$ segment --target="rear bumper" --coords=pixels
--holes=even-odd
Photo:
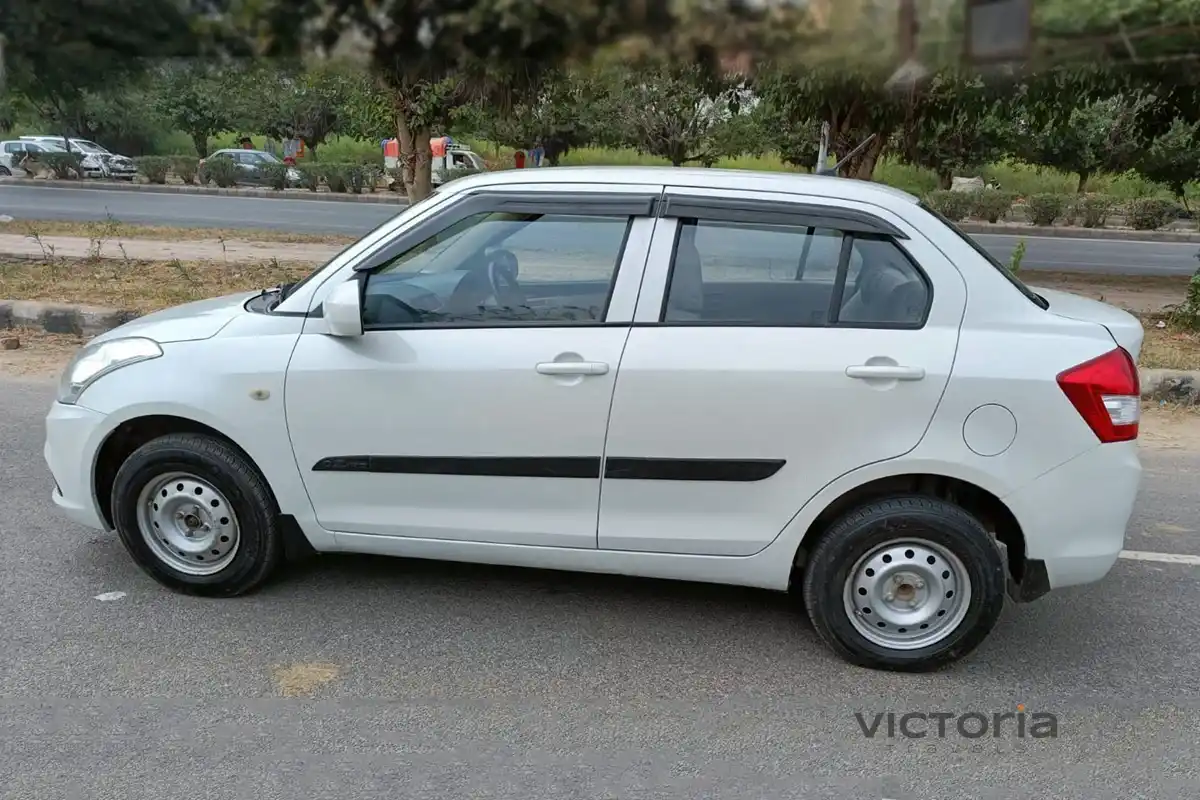
[[[1004,499],[1020,525],[1026,542],[1025,565],[1020,582],[1010,586],[1010,596],[1019,601],[1033,600],[1051,590],[1100,581],[1111,570],[1124,546],[1126,529],[1133,510],[1142,474],[1136,441],[1101,445],[1054,469]]]

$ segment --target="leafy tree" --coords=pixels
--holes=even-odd
[[[697,161],[709,167],[722,157],[743,152],[753,147],[753,139],[748,143],[741,137],[753,136],[752,113],[752,96],[740,76],[711,75],[698,65],[655,65],[628,72],[614,92],[619,101],[615,105],[617,128],[624,143],[642,152],[666,158],[675,166]]]
[[[944,69],[914,89],[906,106],[905,118],[898,136],[899,155],[905,162],[937,172],[940,189],[951,189],[953,175],[967,174],[1005,155],[1013,140],[1011,86],[987,85],[980,76]]]
[[[1140,118],[1156,101],[1151,95],[1122,94],[1100,100],[1089,101],[1079,106],[1064,108],[1043,125],[1018,125],[1018,154],[1031,163],[1055,168],[1079,176],[1077,191],[1083,192],[1090,177],[1101,171],[1119,172],[1127,170],[1136,164],[1147,142]]]
[[[230,34],[231,18],[223,14],[225,0],[6,0],[0,4],[0,29],[5,37],[4,50],[6,90],[26,99],[43,117],[65,124],[84,115],[91,96],[143,74],[151,59],[202,55],[219,45],[223,51],[238,54],[246,52],[244,40]],[[84,129],[70,129],[67,133],[84,134]]]
[[[208,156],[208,139],[224,131],[236,127],[236,101],[233,95],[239,90],[234,70],[204,62],[188,61],[165,63],[155,72],[153,86],[153,107],[166,123],[190,136],[200,159]]]
[[[306,68],[262,64],[247,74],[242,83],[243,110],[240,115],[244,127],[280,140],[296,138],[302,140],[315,159],[318,147],[331,135],[342,132],[345,122],[344,110],[361,77],[353,66],[338,62],[320,62]]]
[[[863,152],[842,167],[842,176],[870,179],[890,137],[903,125],[907,106],[905,98],[884,88],[885,78],[878,73],[867,70],[847,70],[830,67],[815,69],[778,68],[763,72],[758,82],[763,100],[769,107],[768,115],[781,130],[818,130],[822,122],[830,125],[831,150],[835,154],[847,154],[872,134],[876,136]],[[817,140],[814,136],[807,164],[815,162]],[[795,158],[803,159],[802,151]]]
[[[515,102],[508,113],[497,115],[492,108],[478,106],[468,112],[474,117],[473,131],[498,144],[519,149],[530,149],[540,144],[544,148],[546,160],[554,167],[572,149],[611,137],[612,88],[600,70],[576,69],[552,70],[529,88],[528,96]]]
[[[1167,185],[1182,205],[1190,211],[1185,192],[1186,185],[1200,176],[1200,124],[1177,118],[1166,134],[1155,139],[1138,162],[1136,169],[1148,179]]]

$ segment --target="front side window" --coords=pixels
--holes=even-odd
[[[931,295],[927,280],[896,243],[884,236],[845,233],[837,229],[807,226],[683,219],[680,224],[662,317],[663,322],[787,327],[836,325],[877,327],[919,327],[925,319]]]
[[[452,325],[500,326],[514,324],[589,324],[603,321],[631,218],[627,216],[589,216],[519,213],[482,212],[457,221],[391,259],[366,277],[364,292],[364,324],[369,328]]]

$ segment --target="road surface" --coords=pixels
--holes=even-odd
[[[104,220],[108,214],[124,223],[169,226],[285,229],[300,232],[357,235],[367,232],[399,211],[396,205],[116,191],[36,188],[8,184],[0,187],[0,213],[19,219]],[[1200,264],[1196,259],[1200,244],[1185,243],[1024,237],[1028,246],[1022,268],[1151,275],[1191,275]],[[1005,264],[1021,237],[1007,235],[978,235],[978,241]]]
[[[685,798],[1023,799],[1194,798],[1200,774],[1200,634],[1198,566],[1123,559],[1102,584],[1057,593],[1025,607],[1010,606],[990,639],[968,661],[939,674],[911,677],[850,668],[826,651],[788,599],[762,591],[357,557],[322,557],[251,597],[212,602],[167,593],[136,570],[114,537],[77,528],[51,511],[49,476],[41,464],[41,422],[52,385],[0,382],[0,689],[0,798],[241,799],[500,798],[518,800]],[[1146,485],[1130,530],[1130,549],[1200,554],[1197,452],[1145,451]],[[854,713],[1004,713],[1018,705],[1058,717],[1057,738],[960,737],[908,739],[864,738]]]

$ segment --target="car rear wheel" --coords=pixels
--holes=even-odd
[[[136,450],[118,470],[112,491],[113,518],[122,542],[141,568],[162,584],[179,592],[210,596],[235,596],[252,590],[267,580],[283,560],[283,543],[275,501],[263,477],[241,452],[222,440],[199,434],[172,434],[155,439]]]
[[[10,177],[12,174],[10,170],[7,167],[0,165],[0,177]]]
[[[995,625],[1003,607],[1007,574],[1001,551],[977,519],[952,503],[924,496],[901,496],[875,501],[849,512],[828,528],[809,557],[803,572],[804,601],[817,634],[844,659],[859,665],[879,669],[916,672],[933,670],[958,660],[979,645]]]

